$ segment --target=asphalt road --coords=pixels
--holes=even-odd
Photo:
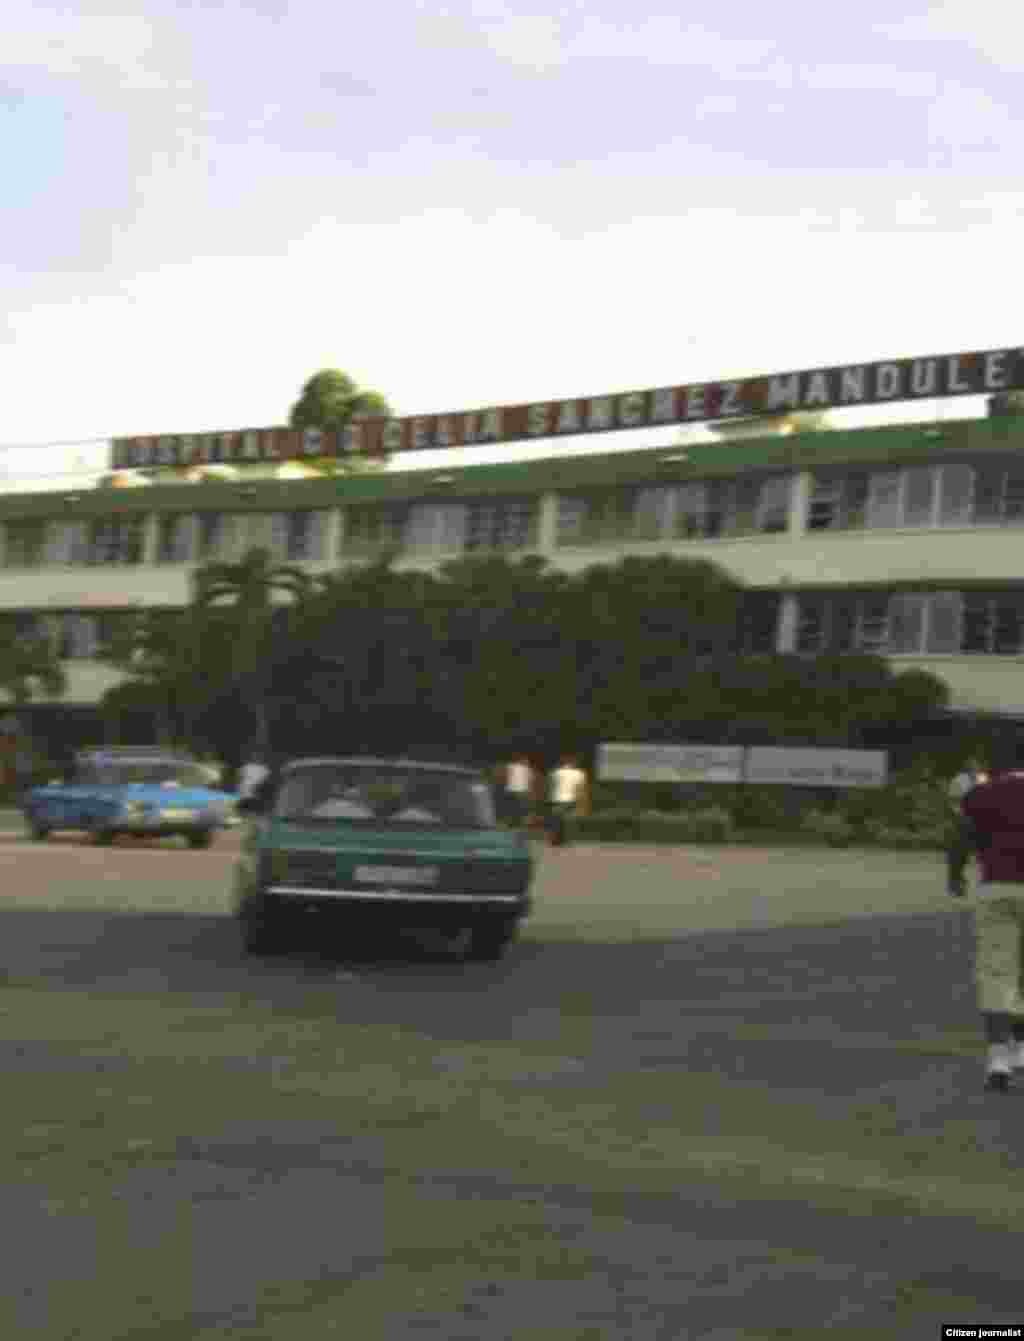
[[[683,1066],[696,1049],[709,1050],[722,1077],[758,1081],[811,1107],[824,1121],[856,1104],[881,1104],[916,1133],[967,1119],[979,1147],[1005,1158],[1009,1177],[1024,1161],[1024,1101],[981,1095],[977,1059],[906,1055],[873,1044],[895,1030],[901,1037],[975,1028],[966,912],[957,906],[820,925],[666,930],[662,936],[610,944],[583,933],[598,870],[616,869],[620,897],[641,897],[648,887],[671,893],[677,878],[670,853],[606,854],[593,847],[542,854],[545,897],[578,900],[580,937],[538,927],[498,966],[453,967],[415,956],[343,965],[312,954],[256,964],[241,958],[225,898],[238,835],[206,853],[127,843],[104,851],[64,837],[39,846],[10,835],[0,840],[0,981],[178,995],[183,1002],[225,1002],[254,991],[283,1009],[299,1005],[311,982],[338,982],[347,1021],[389,1022],[435,1040],[440,1048],[543,1036],[571,993],[589,1002],[599,1048],[586,1065],[612,1079],[642,1068]],[[523,1328],[510,1328],[508,1306],[489,1314],[484,1300],[474,1323],[438,1316],[434,1336],[537,1337],[725,1338],[774,1334],[769,1326],[871,1325],[881,1320],[872,1310],[890,1283],[912,1280],[939,1291],[951,1282],[991,1303],[992,1315],[1023,1314],[1019,1235],[931,1218],[921,1223],[886,1214],[864,1219],[785,1202],[744,1203],[741,1224],[728,1189],[709,1182],[637,1194],[615,1242],[603,1248],[642,1286],[623,1330],[576,1329],[572,1302],[524,1285],[515,1307]],[[174,1177],[137,1181],[125,1213],[142,1224],[183,1197],[216,1205],[212,1253],[243,1241],[250,1264],[266,1254],[265,1226],[288,1216],[294,1251],[280,1269],[301,1272],[325,1247],[314,1226],[346,1199],[370,1212],[377,1139],[332,1160],[328,1130],[264,1131],[255,1119],[232,1147],[184,1157]],[[29,1252],[56,1229],[23,1188],[0,1199],[0,1231],[8,1245],[6,1288],[55,1289],[87,1245],[87,1225],[61,1227],[56,1255]],[[223,1273],[210,1272],[196,1325],[224,1324],[222,1335],[262,1335],[227,1325],[246,1286],[225,1248]],[[834,1278],[814,1281],[758,1262],[758,1252],[781,1241],[834,1263]],[[568,1234],[588,1236],[585,1186],[533,1188]],[[809,1037],[718,1043],[708,1021],[752,1020],[766,1026],[817,1025]],[[73,1055],[56,1049],[28,1055],[4,1049],[6,1084],[17,1083],[19,1072],[81,1066]],[[423,1172],[423,1195],[440,1199],[478,1195],[479,1184]],[[255,1184],[245,1173],[272,1144],[278,1153],[274,1180]],[[412,1320],[396,1320],[389,1337],[422,1335]],[[542,1087],[573,1082],[554,1073],[529,1081]],[[91,1341],[103,1330],[86,1322],[76,1336]],[[595,1283],[578,1285],[578,1302],[599,1290]],[[673,1271],[653,1271],[655,1261],[674,1263]]]

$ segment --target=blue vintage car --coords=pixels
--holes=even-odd
[[[78,830],[88,832],[97,844],[109,844],[118,833],[139,836],[182,835],[193,848],[209,847],[217,831],[235,822],[236,796],[209,786],[200,765],[190,758],[170,752],[112,748],[79,753],[69,779],[30,790],[22,804],[29,831],[34,839],[43,840],[54,830]]]

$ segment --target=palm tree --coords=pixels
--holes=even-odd
[[[144,701],[156,712],[158,741],[161,745],[194,744],[193,722],[202,699],[211,695],[227,676],[223,651],[227,639],[214,636],[218,631],[209,620],[192,611],[145,610],[135,613],[115,629],[103,652],[102,659],[127,674],[129,680],[111,690],[105,698],[105,705],[112,713],[124,702]]]
[[[256,727],[248,748],[251,753],[267,753],[270,744],[267,702],[273,660],[272,633],[276,594],[288,595],[296,605],[305,602],[313,590],[312,578],[298,566],[276,563],[267,549],[250,550],[238,563],[211,563],[197,570],[194,578],[193,607],[198,613],[231,607],[236,639],[230,678],[238,692],[247,698],[256,718]]]
[[[62,697],[67,688],[67,677],[60,660],[58,650],[53,641],[44,637],[27,637],[20,635],[12,625],[4,624],[0,629],[0,688],[15,705],[23,706],[40,694],[49,698]]]

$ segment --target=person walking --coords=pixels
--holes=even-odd
[[[534,786],[534,771],[527,757],[520,755],[509,763],[505,771],[504,790],[508,812],[515,826],[520,827],[528,823],[532,806],[532,798]]]
[[[984,771],[981,761],[973,757],[968,759],[963,768],[949,783],[947,792],[952,812],[950,837],[946,850],[947,870],[947,889],[950,896],[961,897],[966,893],[965,870],[969,858],[976,850],[976,837],[973,824],[962,808],[962,800],[974,787],[988,780],[988,773]]]
[[[256,751],[241,768],[238,775],[237,790],[240,799],[245,799],[251,797],[259,787],[270,775],[270,769],[262,753]]]
[[[1014,1073],[1024,1073],[1024,844],[1024,771],[1005,771],[966,793],[961,806],[975,829],[981,877],[973,907],[975,942],[975,977],[978,1005],[988,1046],[985,1089],[1008,1093]]]
[[[580,766],[576,756],[565,756],[558,768],[551,772],[549,782],[550,827],[549,840],[552,847],[565,845],[569,837],[569,820],[577,811],[586,791],[587,776]]]

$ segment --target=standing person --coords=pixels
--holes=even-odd
[[[952,830],[947,849],[947,888],[950,895],[958,897],[966,893],[965,870],[968,859],[976,849],[976,837],[973,824],[962,808],[962,801],[974,787],[989,779],[978,757],[969,758],[963,768],[949,784],[948,795],[952,812]]]
[[[585,792],[587,781],[586,773],[580,768],[578,758],[574,756],[565,756],[559,767],[551,772],[549,782],[549,799],[551,814],[550,841],[552,846],[563,846],[569,837],[568,822],[571,816],[576,813],[580,802]]]
[[[237,786],[237,791],[240,798],[247,798],[253,795],[262,782],[270,775],[270,769],[262,752],[256,751],[242,767],[239,772]]]
[[[963,809],[975,827],[982,876],[973,910],[976,948],[975,973],[978,1004],[988,1045],[985,1089],[1007,1093],[1013,1073],[1024,1071],[1024,886],[1024,772],[1007,771],[972,789],[963,799]]]
[[[509,763],[505,771],[504,786],[508,811],[516,828],[528,822],[532,805],[532,797],[534,785],[534,772],[529,760],[523,755],[519,755]]]

